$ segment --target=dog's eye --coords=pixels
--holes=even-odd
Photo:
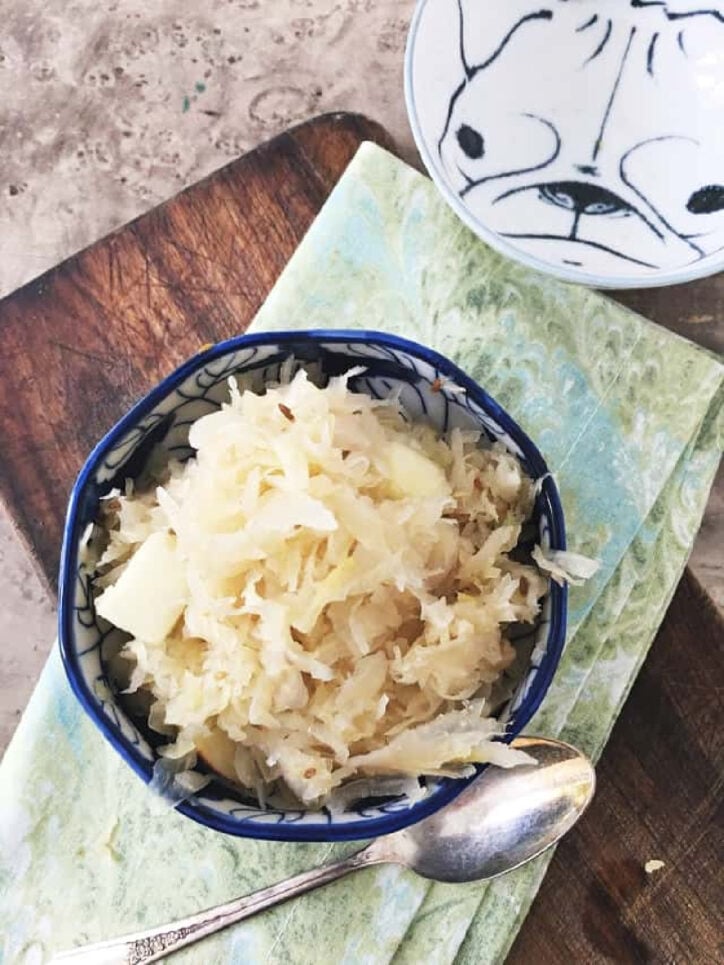
[[[715,184],[702,187],[692,193],[686,206],[688,211],[694,214],[710,214],[724,209],[724,186]]]
[[[464,123],[457,131],[457,140],[460,147],[467,156],[471,159],[480,159],[484,153],[484,144],[483,137],[475,130]]]

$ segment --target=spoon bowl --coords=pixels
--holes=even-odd
[[[533,761],[507,770],[490,766],[447,806],[413,826],[374,840],[371,844],[346,859],[315,868],[241,898],[170,924],[107,942],[75,949],[57,956],[52,962],[84,962],[88,965],[139,965],[157,960],[204,937],[291,898],[342,877],[353,870],[380,863],[397,863],[430,880],[457,883],[494,878],[518,867],[547,850],[572,828],[592,799],[595,788],[595,772],[590,761],[574,747],[555,740],[523,736],[511,742],[515,748],[527,752]]]
[[[509,770],[491,767],[447,806],[412,827],[377,840],[365,850],[386,855],[378,859],[403,864],[427,879],[456,883],[492,878],[510,871],[537,856],[557,842],[576,822],[592,799],[595,788],[595,771],[589,760],[573,747],[562,742],[523,736],[512,743],[518,749],[527,751],[536,763],[519,765]]]

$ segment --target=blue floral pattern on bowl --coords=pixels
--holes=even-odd
[[[149,459],[185,458],[193,454],[188,444],[189,427],[200,417],[218,408],[228,397],[228,377],[234,374],[241,388],[262,391],[267,382],[278,380],[282,365],[291,357],[296,367],[312,366],[326,378],[364,365],[364,371],[350,379],[351,388],[380,398],[396,390],[410,419],[427,419],[442,432],[457,426],[482,430],[490,440],[498,440],[521,459],[529,475],[542,480],[534,511],[535,538],[544,548],[565,549],[564,521],[557,490],[540,453],[509,415],[470,378],[440,354],[402,338],[373,332],[313,331],[244,335],[216,345],[189,360],[142,399],[96,446],[80,473],[72,491],[65,528],[60,575],[59,639],[66,672],[77,698],[111,744],[146,783],[152,782],[160,739],[140,718],[129,714],[115,690],[108,671],[109,658],[121,647],[122,634],[95,616],[89,569],[82,546],[88,525],[98,517],[99,499],[129,478],[137,478]],[[209,827],[234,835],[285,840],[333,840],[356,839],[388,833],[413,823],[452,800],[471,780],[421,778],[422,796],[413,804],[406,796],[357,802],[338,810],[295,811],[267,808],[215,777],[207,786],[176,805],[179,811]],[[507,740],[520,733],[541,702],[555,671],[565,639],[566,590],[552,582],[537,624],[516,636],[516,647],[528,657],[528,666],[498,715],[507,722]]]

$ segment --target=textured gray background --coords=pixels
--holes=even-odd
[[[413,0],[111,0],[1,0],[0,5],[0,159],[0,294],[6,293],[296,121],[336,108],[366,111],[396,133],[404,150],[413,151],[402,98],[402,57]]]
[[[328,110],[358,110],[385,124],[408,159],[416,156],[404,109],[402,78],[404,43],[414,0],[31,0],[0,0],[0,296],[10,291],[293,123]],[[54,609],[4,515],[0,513],[0,750],[12,733],[54,636]],[[724,524],[724,502],[721,485],[698,543],[694,561],[695,571],[721,603],[724,599],[724,569],[716,542]]]

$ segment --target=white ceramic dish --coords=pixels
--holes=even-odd
[[[525,264],[569,281],[611,288],[655,286],[688,281],[724,269],[724,0],[524,0],[420,0],[411,26],[406,53],[405,88],[408,111],[417,145],[434,182],[463,221],[491,246]]]

